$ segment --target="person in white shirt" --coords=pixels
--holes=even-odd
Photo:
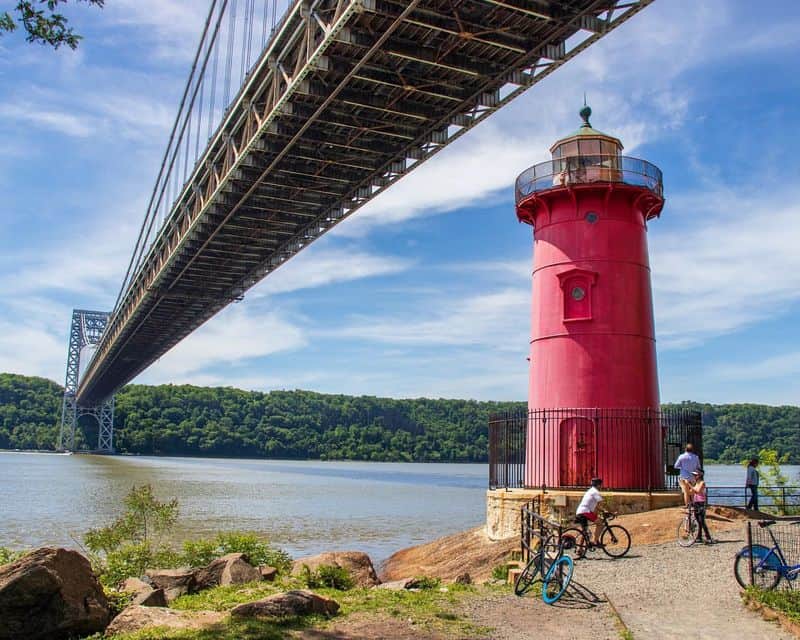
[[[694,480],[694,472],[700,469],[701,465],[699,457],[694,453],[692,443],[687,443],[685,450],[677,459],[674,465],[675,469],[679,470],[679,484],[683,493],[685,505],[688,508],[691,498],[691,486]]]
[[[599,539],[603,523],[598,521],[598,506],[603,499],[599,489],[602,485],[602,478],[593,478],[591,481],[591,487],[585,492],[579,505],[576,511],[576,518],[584,526],[588,525],[588,521],[595,523],[594,532],[594,545],[600,545]]]

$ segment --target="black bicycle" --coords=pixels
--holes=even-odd
[[[629,551],[631,544],[631,536],[627,529],[618,524],[610,525],[609,522],[615,518],[616,514],[609,512],[604,512],[600,514],[603,524],[598,544],[594,543],[592,535],[589,530],[589,520],[584,516],[577,516],[576,521],[582,526],[566,529],[562,534],[562,546],[565,552],[571,554],[577,559],[584,558],[588,551],[600,549],[609,557],[618,558],[625,556]]]
[[[526,565],[515,581],[514,591],[517,596],[522,596],[538,581],[542,581],[542,599],[547,604],[552,604],[559,600],[566,591],[571,581],[574,569],[572,558],[564,554],[563,542],[557,542],[556,535],[551,535],[544,539],[535,534],[532,538],[532,547],[536,547],[536,552],[532,552]]]
[[[551,535],[544,538],[537,534],[532,534],[531,539],[529,559],[522,571],[515,580],[514,591],[517,596],[521,596],[530,590],[540,576],[544,577],[550,566],[561,554],[561,550],[555,536]]]

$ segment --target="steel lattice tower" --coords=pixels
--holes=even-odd
[[[91,415],[97,420],[99,428],[97,452],[113,453],[114,395],[93,406],[78,406],[76,396],[81,372],[81,353],[84,348],[97,345],[106,327],[110,313],[77,309],[73,310],[68,349],[65,389],[63,400],[61,425],[58,442],[58,450],[75,450],[75,431],[78,418],[84,415]]]

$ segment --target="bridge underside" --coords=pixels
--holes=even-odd
[[[172,212],[116,307],[95,356],[80,383],[77,401],[86,404],[104,399],[297,252],[472,127],[651,2],[580,0],[553,2],[530,0],[321,0],[312,4],[297,3],[291,8],[244,84],[174,205]]]

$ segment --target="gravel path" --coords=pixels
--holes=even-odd
[[[719,533],[719,543],[714,545],[696,545],[685,550],[672,543],[633,547],[628,557],[613,561],[600,552],[576,563],[573,597],[553,607],[546,605],[538,598],[518,598],[512,595],[500,595],[479,599],[469,604],[464,614],[480,624],[496,628],[489,636],[494,640],[521,640],[541,636],[549,639],[598,638],[620,638],[612,610],[605,598],[609,599],[635,639],[667,640],[745,638],[749,640],[792,640],[793,636],[742,606],[738,588],[733,575],[733,556],[744,544],[741,530]],[[602,602],[591,602],[596,597]]]

